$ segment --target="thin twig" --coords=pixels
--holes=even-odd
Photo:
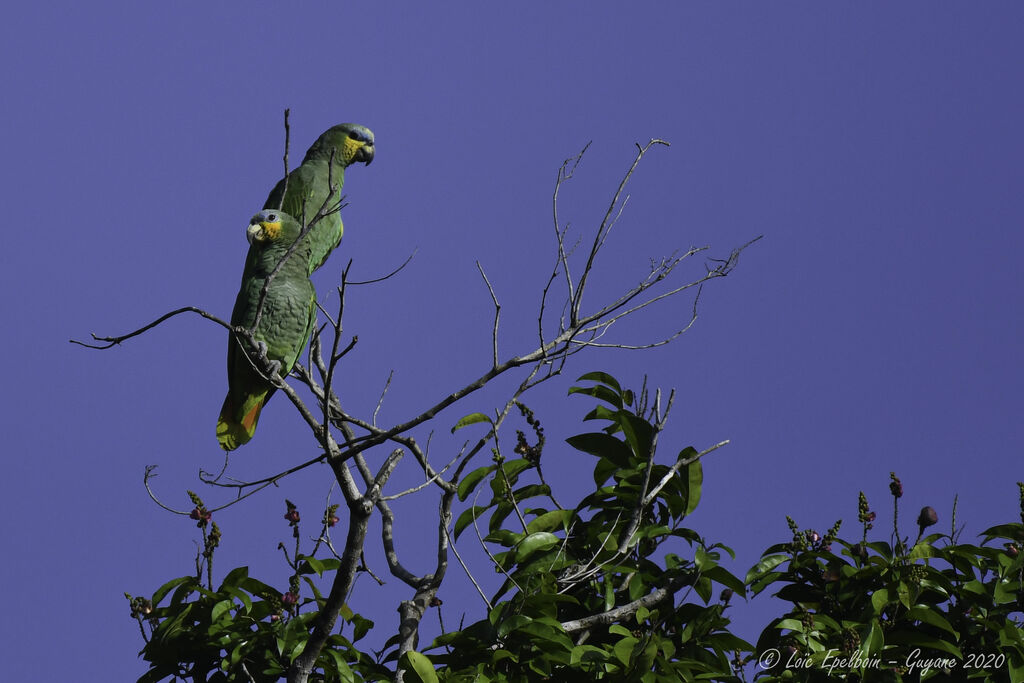
[[[167,313],[150,323],[134,331],[124,335],[112,337],[101,337],[91,333],[92,340],[108,343],[104,345],[95,345],[73,339],[69,340],[70,343],[94,349],[105,350],[143,333],[157,326],[168,319],[183,313],[190,312],[195,313],[222,326],[230,331],[232,329],[230,324],[203,310],[192,306],[186,306]]]
[[[680,469],[700,459],[706,455],[720,448],[729,444],[731,440],[724,440],[704,450],[689,458],[679,458],[676,462],[662,478],[659,482],[647,495],[644,499],[644,505],[649,505],[660,492],[674,476],[678,473]]]
[[[377,424],[377,417],[393,378],[394,370],[390,370],[389,374],[384,387],[381,392],[376,405],[372,414],[372,423],[376,428]]]
[[[492,367],[496,368],[498,365],[498,333],[501,308],[493,288],[480,262],[476,260],[476,265],[486,285],[491,297],[495,309],[494,320],[492,335],[492,342],[493,362]]]
[[[290,134],[290,126],[289,122],[290,108],[285,108],[284,113],[285,143],[283,159],[284,169],[284,184],[278,209],[281,212],[284,200],[287,194],[288,185],[290,173],[289,166]]]
[[[419,248],[417,246],[403,263],[386,275],[373,279],[362,281],[352,281],[348,282],[349,285],[354,286],[372,284],[384,281],[391,278],[405,268],[411,261],[417,253]]]

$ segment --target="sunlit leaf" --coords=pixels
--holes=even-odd
[[[458,420],[455,425],[451,428],[451,433],[455,433],[456,431],[472,424],[485,423],[491,424],[493,427],[493,420],[488,416],[480,412],[476,412],[467,415]]]
[[[438,679],[433,665],[428,657],[414,650],[410,650],[403,655],[401,664],[406,668],[407,673],[414,673],[421,683],[437,683]]]

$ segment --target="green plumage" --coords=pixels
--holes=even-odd
[[[262,304],[262,312],[253,334],[255,341],[266,345],[266,357],[280,364],[279,373],[283,378],[289,373],[309,339],[315,320],[315,290],[308,277],[307,267],[310,260],[310,245],[303,240],[288,257],[271,280]],[[263,210],[251,219],[247,234],[251,244],[231,319],[231,326],[252,329],[260,306],[261,292],[270,275],[282,260],[301,233],[301,225],[291,216],[278,210]],[[275,390],[273,384],[256,370],[241,341],[233,333],[229,335],[228,362],[228,390],[217,425],[217,438],[222,448],[230,451],[249,441],[253,434],[262,408]]]
[[[375,153],[373,132],[363,126],[348,123],[334,126],[323,133],[308,150],[301,165],[290,172],[287,178],[278,182],[264,204],[264,209],[276,209],[292,215],[301,222],[312,225],[303,241],[309,245],[308,275],[322,266],[331,252],[340,242],[343,230],[340,208],[345,168],[356,162],[372,163]],[[315,216],[322,211],[325,215],[314,223]]]

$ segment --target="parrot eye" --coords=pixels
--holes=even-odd
[[[353,130],[348,133],[348,137],[354,140],[361,141],[364,139],[361,133],[357,131]]]
[[[268,215],[268,220],[272,222],[277,222],[278,218],[276,214],[272,213]]]

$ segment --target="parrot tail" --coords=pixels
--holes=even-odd
[[[246,443],[252,438],[263,406],[267,397],[267,392],[262,392],[258,394],[247,396],[240,412],[236,407],[229,392],[225,399],[218,420],[216,432],[218,441],[224,450],[231,451]]]

